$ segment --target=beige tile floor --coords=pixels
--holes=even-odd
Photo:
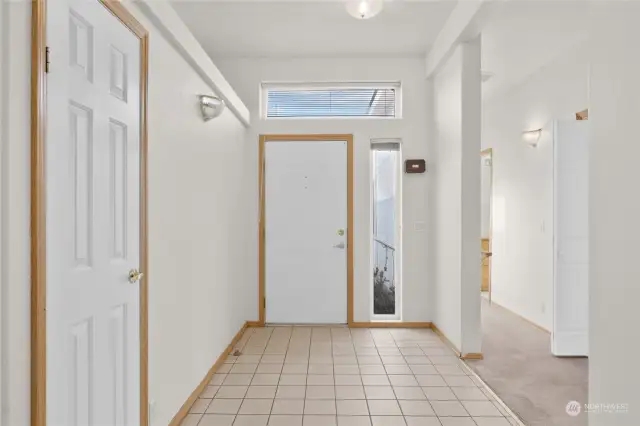
[[[351,329],[344,327],[296,327],[249,328],[235,347],[243,353],[239,357],[229,356],[191,409],[181,426],[480,426],[508,426],[521,424],[495,395],[430,329]]]

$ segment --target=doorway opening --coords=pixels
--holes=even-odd
[[[373,140],[371,146],[372,182],[372,234],[373,298],[372,315],[375,320],[401,320],[401,176],[401,156],[399,140]]]
[[[480,160],[481,162],[481,240],[480,244],[481,254],[481,294],[491,302],[491,275],[492,247],[492,202],[493,180],[493,155],[491,147],[481,152]]]

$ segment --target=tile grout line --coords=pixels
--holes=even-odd
[[[274,396],[268,417],[267,418],[267,426],[269,425],[273,411],[273,407],[275,404],[280,381],[282,376],[282,371],[284,368],[284,364],[286,360],[286,356],[288,353],[294,331],[293,327],[290,330],[289,337],[285,350],[285,352],[283,362],[283,366],[280,374],[278,378],[278,383],[276,384],[276,388]]]
[[[238,419],[240,415],[240,411],[246,399],[246,395],[255,377],[256,373],[258,367],[256,365],[256,371],[253,373],[250,381],[246,391],[241,401],[240,406],[237,411],[232,424],[235,424]],[[258,364],[259,365],[262,358],[270,340],[273,334],[273,329],[269,329],[272,330],[268,333],[268,337],[259,359]],[[256,334],[254,331],[247,341],[245,345],[250,341],[252,336]]]
[[[501,402],[495,393],[487,386],[485,382],[481,380],[479,376],[468,366],[464,360],[460,360],[465,367],[476,377],[480,380],[483,385],[483,388],[489,390],[493,397],[495,401]],[[473,422],[477,425],[474,417],[468,411],[464,403],[465,400],[461,400],[456,393],[451,388],[455,386],[450,386],[447,382],[448,387],[452,390],[452,392],[456,398],[456,401],[458,401],[469,415]],[[511,413],[511,417],[519,421],[519,419],[513,415],[506,405],[503,407],[507,408],[507,412]],[[498,417],[504,418],[508,420],[507,416],[503,415],[503,413],[498,410],[502,416]],[[481,390],[482,388],[475,383],[475,389]],[[493,406],[493,401],[487,398],[487,399]],[[524,424],[520,422],[520,426],[525,426]],[[447,349],[452,352],[451,347]],[[459,369],[461,366],[456,363]],[[465,377],[470,377],[467,373]],[[485,417],[483,416],[475,416],[476,417]],[[467,400],[469,401],[473,402],[473,400]],[[435,369],[439,372],[439,370]],[[492,417],[494,416],[489,416]]]
[[[471,419],[477,426],[477,423],[473,417],[469,412],[465,406],[463,402],[453,390],[453,389],[450,388],[454,387],[448,384],[445,379],[445,384],[446,382],[447,386],[451,391],[455,397],[456,398],[455,401],[459,402],[461,406],[462,406],[464,410],[468,415]],[[426,355],[427,357],[432,364],[439,375],[443,377],[444,375],[440,373],[440,372],[431,359],[431,357],[425,353],[425,357]],[[447,350],[451,352],[452,353],[454,353],[452,349],[447,347]],[[423,352],[424,354],[424,349],[422,348],[420,348]],[[478,388],[477,384],[474,388]],[[456,364],[455,365],[459,367],[458,368],[460,367]],[[468,377],[466,374],[465,377]],[[435,414],[435,409],[434,412]]]
[[[462,377],[472,378],[470,376],[475,377],[477,380],[471,388],[481,390],[485,390],[490,394],[485,396],[491,404],[497,403],[505,409],[503,413],[500,409],[500,416],[475,416],[478,417],[492,417],[505,418],[509,420],[513,419],[521,425],[524,426],[520,421],[495,393],[465,362],[461,361],[459,363],[451,364],[442,364],[440,366],[448,367],[454,365],[462,370],[467,370],[469,374],[459,375]],[[335,380],[336,374],[336,356],[341,354],[334,353],[336,342],[341,343],[340,336],[335,336],[330,327],[328,341],[330,349],[332,362],[331,367],[332,373],[332,385],[334,393],[334,406],[336,411],[335,415],[336,425],[338,415],[337,404],[338,400],[337,395],[337,385]],[[383,370],[391,388],[396,401],[399,407],[402,418],[406,425],[406,418],[411,416],[407,416],[403,410],[394,387],[390,380],[388,371],[385,364],[382,360],[382,356],[380,352],[380,347],[374,338],[371,329],[366,330],[371,339],[375,352],[380,360],[380,364]],[[267,348],[274,337],[274,328],[267,332],[268,335],[266,343],[262,347],[261,354],[255,369],[251,376],[247,390],[241,399],[241,403],[234,417],[234,424],[238,419],[241,407],[247,398],[248,392],[256,375],[261,373],[256,372],[261,364]],[[309,367],[312,353],[311,352],[313,341],[313,327],[310,327],[307,340],[306,362],[305,387],[305,392],[302,416],[304,420],[304,408],[306,408],[306,401],[307,397],[306,392],[308,385]],[[404,346],[400,348],[397,338],[393,333],[391,329],[387,333],[393,343],[393,348],[399,352],[405,364],[411,372],[411,376],[417,381],[416,374],[411,367],[406,357],[412,354],[405,355],[402,350]],[[358,367],[360,381],[364,393],[364,384],[362,381],[362,374],[360,361],[354,340],[354,336],[351,329],[348,332],[350,346],[356,359],[355,365]],[[281,370],[278,378],[278,382],[275,386],[277,391],[279,387],[287,355],[288,355],[291,348],[291,342],[294,340],[293,329],[288,334],[289,338],[287,342]],[[405,342],[414,345],[418,348],[428,360],[431,365],[436,369],[438,375],[442,377],[443,373],[437,368],[440,364],[436,365],[431,358],[425,351],[424,345],[417,343],[408,340]],[[454,400],[461,404],[468,416],[463,416],[469,418],[473,423],[477,425],[476,419],[469,413],[463,403],[466,401],[476,401],[474,400],[463,400],[453,391]],[[208,407],[213,401],[217,393],[216,391],[208,404],[203,413],[192,413],[201,415],[196,424],[200,424],[206,415]],[[252,330],[252,335],[248,338],[243,340],[242,348],[247,347],[255,335]],[[269,414],[267,416],[267,422],[269,422],[273,411],[273,406],[276,399],[274,394]],[[238,358],[230,360],[225,364],[232,364],[232,367],[238,364]],[[223,386],[231,373],[229,370],[219,387]],[[427,398],[425,393],[425,399],[433,409],[432,401]],[[417,388],[424,392],[424,387],[418,383]],[[447,382],[446,387],[452,391],[452,387]],[[369,416],[370,422],[372,416],[369,409]],[[369,404],[366,394],[364,400]],[[435,418],[440,419],[437,415],[434,409]],[[319,344],[323,343],[321,338]],[[452,417],[450,416],[441,416],[444,417]],[[448,348],[447,352],[451,351]],[[506,416],[504,412],[508,413]],[[365,349],[367,346],[363,346]]]
[[[199,426],[202,421],[207,413],[209,406],[214,402],[215,396],[222,386],[224,379],[223,382],[219,385],[215,385],[219,387],[213,395],[211,399],[207,404],[206,408],[203,411],[203,413],[197,413],[201,415],[195,426]],[[225,360],[222,365],[225,365],[229,359],[229,354],[226,354]],[[211,380],[207,383],[207,387],[211,385],[211,381],[215,376],[216,372],[214,372]],[[243,339],[246,332],[246,329],[240,340]],[[231,364],[235,366],[235,358]],[[198,395],[198,399],[196,401],[200,399]],[[227,375],[229,373],[224,373]],[[226,375],[225,378],[226,381]]]
[[[335,422],[336,426],[338,424],[338,420],[337,399],[335,381],[335,357],[333,343],[333,329],[330,329],[331,344],[331,348],[332,370],[333,373],[332,376],[334,395],[334,400],[335,418]],[[350,338],[351,338],[351,334],[349,333]]]
[[[455,397],[456,398],[455,401],[459,402],[462,407],[466,413],[467,413],[469,418],[471,418],[473,422],[477,424],[475,421],[475,419],[471,415],[465,406],[463,402],[453,390],[454,389],[450,389],[454,386],[450,386],[446,381],[444,382],[448,385],[447,386],[451,391]],[[441,373],[440,372],[435,364],[434,365],[430,357],[424,352],[423,348],[418,345],[419,349],[421,350],[431,363],[431,365],[433,365],[435,369],[441,377],[445,376]],[[409,365],[405,355],[400,350],[401,354],[407,363]],[[427,399],[427,400],[432,409],[433,409],[433,405],[430,403],[432,402]],[[433,410],[435,415],[438,417],[434,410]],[[474,388],[478,388],[477,384]],[[450,351],[451,351],[451,349],[447,349]],[[414,372],[414,376],[415,378],[415,374]],[[469,377],[467,376],[465,375],[465,377]],[[401,409],[402,411],[402,407],[400,407]],[[446,417],[448,416],[444,416],[442,417]],[[504,417],[506,416],[502,416],[500,417]],[[395,342],[395,337],[394,340]]]
[[[403,358],[407,366],[408,366],[412,373],[413,378],[417,381],[417,377],[416,379],[415,375],[408,362],[397,343],[397,342],[391,331],[389,331],[389,333],[400,353],[400,354]],[[407,424],[403,409],[398,399],[398,397],[393,386],[391,386],[395,396],[396,396],[396,400],[401,413],[402,413],[404,423]],[[434,412],[435,415],[435,411],[431,405],[432,404],[428,401],[427,401],[429,405]],[[389,381],[391,385],[391,381],[389,380]],[[386,373],[386,369],[385,367],[385,371]],[[387,376],[388,378],[388,373]]]
[[[362,370],[361,372],[359,361],[358,362],[359,375],[362,385],[368,412],[369,414],[369,420],[372,425],[373,423],[369,400],[366,391],[363,380],[362,379]],[[378,355],[378,357],[381,357],[371,329],[366,329],[370,337],[376,352]]]

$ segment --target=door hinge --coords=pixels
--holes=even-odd
[[[45,49],[45,72],[48,73],[49,73],[50,63],[50,48],[47,46]]]
[[[266,298],[264,298],[263,301],[263,308],[266,309]]]

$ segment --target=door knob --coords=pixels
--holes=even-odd
[[[144,274],[136,269],[132,269],[129,271],[128,278],[129,282],[131,283],[135,283],[139,281],[144,275]]]
[[[341,242],[332,246],[335,248],[344,249],[346,247],[344,242]]]

